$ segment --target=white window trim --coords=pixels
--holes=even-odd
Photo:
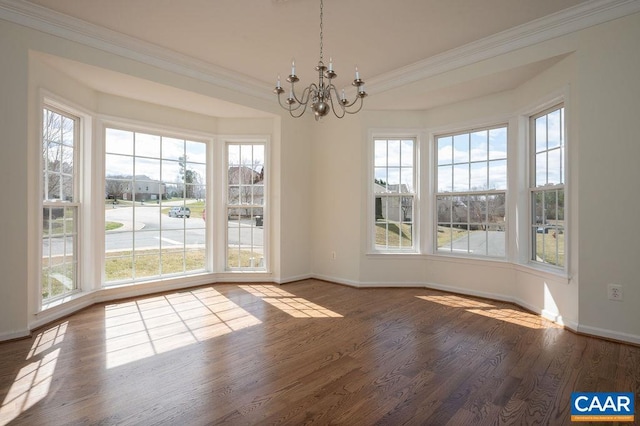
[[[370,129],[365,140],[367,164],[366,178],[363,184],[363,189],[366,196],[366,222],[365,255],[370,256],[413,256],[422,254],[422,248],[426,246],[422,240],[421,224],[423,221],[421,205],[423,198],[422,194],[423,188],[421,174],[421,166],[427,153],[422,147],[426,138],[425,130],[419,129]],[[414,176],[415,186],[413,194],[414,199],[412,248],[400,249],[390,249],[382,250],[376,248],[375,239],[375,194],[372,189],[372,183],[375,177],[374,166],[375,154],[374,139],[414,139]]]
[[[215,222],[215,233],[225,237],[216,239],[214,249],[216,253],[214,261],[214,272],[231,276],[241,274],[256,274],[260,275],[271,274],[271,256],[270,233],[272,221],[270,180],[271,176],[271,138],[267,135],[220,135],[216,147],[217,161],[214,168],[216,172],[215,180],[224,184],[224,189],[221,185],[215,201],[215,214],[217,218]],[[260,144],[264,146],[264,165],[265,169],[264,178],[264,202],[262,208],[264,213],[263,232],[263,268],[227,268],[228,244],[227,208],[228,192],[228,148],[229,144]]]
[[[429,254],[440,257],[484,260],[502,262],[509,261],[511,243],[510,238],[513,225],[511,211],[511,200],[514,198],[510,178],[513,169],[512,162],[512,140],[513,136],[512,121],[509,116],[500,115],[489,120],[473,121],[465,124],[431,129],[429,134],[430,150],[431,155],[428,163],[431,169],[429,200],[431,200],[429,221],[430,225]],[[468,133],[478,130],[506,127],[507,135],[507,190],[497,190],[479,191],[478,194],[505,193],[505,216],[507,224],[505,228],[505,256],[478,255],[470,253],[456,253],[438,252],[437,247],[437,216],[435,212],[436,201],[438,193],[437,188],[437,176],[438,172],[437,155],[437,139],[443,136]],[[477,193],[472,190],[465,193]]]
[[[518,234],[526,233],[526,239],[519,239],[527,245],[515,255],[517,265],[534,273],[538,272],[544,276],[550,276],[559,277],[569,283],[573,275],[573,262],[575,247],[571,244],[574,240],[573,199],[572,168],[569,159],[575,157],[577,142],[571,139],[571,106],[570,87],[567,85],[526,108],[522,109],[518,114],[521,129],[519,147],[524,151],[526,171],[519,185],[519,190],[526,192],[526,199],[518,200],[518,207],[526,210],[526,214],[517,225]],[[564,169],[565,213],[565,267],[560,267],[531,260],[532,237],[531,232],[532,215],[530,187],[531,183],[532,163],[536,159],[531,157],[533,151],[531,138],[532,132],[530,128],[531,118],[549,109],[563,104],[565,110],[564,115],[565,154],[563,160]]]
[[[210,194],[213,188],[212,171],[213,165],[211,158],[213,154],[214,138],[211,134],[180,128],[107,115],[97,115],[97,124],[95,130],[98,136],[98,167],[94,167],[94,175],[98,184],[97,194],[103,194],[105,186],[105,162],[106,158],[105,149],[106,144],[105,135],[108,128],[139,133],[143,133],[173,138],[189,140],[206,143],[206,157],[207,161],[205,182]],[[97,255],[96,265],[99,275],[99,288],[104,289],[123,287],[147,286],[151,283],[182,279],[215,272],[211,267],[213,254],[210,227],[211,219],[207,218],[205,222],[205,271],[196,270],[186,275],[181,274],[161,276],[154,276],[147,278],[129,281],[115,282],[106,284],[106,278],[104,274],[106,258],[104,254],[105,236],[104,230],[105,226],[103,205],[104,201],[99,195],[94,204],[100,208],[96,210],[97,215],[96,232],[99,238],[95,240]],[[206,211],[213,211],[211,197],[207,196],[205,205]]]
[[[566,115],[567,109],[563,99],[539,109],[527,117],[528,124],[527,141],[528,164],[529,172],[527,177],[528,199],[527,203],[528,209],[528,226],[527,263],[534,268],[550,272],[556,271],[563,275],[567,275],[569,254],[569,240],[568,223],[570,222],[567,209],[568,201],[567,197],[568,193],[567,182],[568,175],[567,166],[568,151],[567,124]],[[533,214],[532,197],[534,193],[560,189],[564,191],[565,210],[564,214],[566,225],[564,226],[565,250],[565,265],[559,266],[534,260],[532,251],[533,245],[532,226],[533,228]],[[536,158],[534,133],[536,129],[531,124],[535,117],[540,117],[561,108],[564,108],[563,117],[563,129],[564,155],[562,161],[562,166],[564,170],[564,176],[563,183],[541,188],[535,187],[533,185],[536,169],[535,164]]]
[[[92,258],[95,254],[92,245],[84,243],[94,235],[91,210],[92,176],[83,165],[92,163],[93,122],[94,115],[89,111],[69,100],[45,89],[38,89],[37,118],[35,122],[38,127],[34,144],[33,162],[28,168],[37,170],[34,180],[36,185],[29,185],[36,190],[29,197],[38,208],[29,219],[31,223],[36,223],[37,234],[29,233],[28,237],[34,248],[30,257],[30,269],[38,272],[29,276],[29,309],[36,317],[41,313],[81,298],[85,294],[95,289],[96,281],[92,279],[95,271],[91,265],[87,265],[87,260]],[[78,170],[75,175],[76,197],[73,204],[78,206],[78,219],[76,225],[77,239],[75,248],[77,265],[76,276],[76,289],[72,292],[63,296],[44,303],[42,297],[42,273],[41,269],[42,249],[41,236],[43,203],[42,196],[43,189],[42,174],[42,156],[41,151],[43,135],[42,113],[46,107],[76,117],[77,123],[76,137],[78,138],[74,161],[78,166]]]

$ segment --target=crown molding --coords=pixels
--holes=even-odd
[[[232,90],[244,94],[266,100],[272,100],[272,87],[263,82],[241,74],[111,30],[106,29],[23,0],[0,0],[0,18],[18,24],[110,53]],[[383,92],[471,64],[507,53],[634,13],[640,12],[640,0],[592,0],[561,11],[425,59],[387,73],[370,78],[367,84],[370,94]]]
[[[427,78],[465,66],[546,41],[622,17],[640,12],[640,0],[592,0],[530,22],[425,59],[387,73],[381,74],[367,80],[368,91],[373,94],[390,90]]]
[[[153,44],[69,16],[23,0],[0,0],[0,18],[21,25],[52,35],[165,70],[206,82],[248,95],[271,101],[273,100],[272,87],[263,82],[238,73]]]

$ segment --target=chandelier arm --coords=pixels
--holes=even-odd
[[[278,96],[278,101],[281,107],[286,110],[289,111],[295,111],[301,107],[303,105],[297,104],[299,105],[294,108],[292,108],[292,104],[286,104],[288,105],[283,104],[279,93]]]
[[[319,62],[315,69],[318,73],[318,84],[313,83],[303,89],[299,97],[295,92],[295,83],[299,81],[295,71],[295,61],[292,61],[291,73],[285,80],[291,83],[290,91],[283,104],[281,94],[286,91],[281,85],[280,75],[278,77],[276,86],[273,91],[278,97],[278,102],[282,108],[288,111],[293,118],[300,118],[306,111],[308,106],[315,115],[315,119],[318,120],[327,114],[331,109],[337,118],[342,118],[347,114],[355,114],[363,108],[363,98],[367,96],[363,86],[365,82],[360,79],[357,66],[355,72],[355,79],[352,84],[357,88],[356,98],[351,102],[344,98],[344,89],[342,99],[332,80],[338,75],[334,72],[331,58],[327,68],[323,61],[323,19],[324,13],[323,0],[320,0],[320,22],[319,31],[320,51]],[[348,110],[357,104],[359,99],[359,104],[353,112]]]
[[[330,84],[327,89],[328,94],[329,102],[331,106],[331,109],[336,117],[340,119],[344,117],[346,112],[347,112],[344,106],[340,100],[338,92],[334,84]],[[335,95],[336,100],[343,114],[338,114],[338,113],[333,101],[334,97],[333,95]]]
[[[362,97],[361,97],[357,94],[356,93],[356,98],[351,102],[345,103],[343,104],[345,109],[349,108],[356,104],[360,98],[361,103],[362,101]]]
[[[350,106],[354,105],[357,101],[359,99],[360,100],[360,104],[356,111],[349,111],[345,109],[345,112],[349,114],[355,114],[359,112],[362,109],[363,105],[363,97],[358,96],[358,99],[355,100],[354,101]]]
[[[291,117],[296,118],[300,118],[305,113],[307,108],[307,104],[300,104],[297,108],[293,109],[289,109],[289,113]],[[294,112],[301,108],[299,107],[302,107],[302,110],[298,113],[300,114],[294,114]]]

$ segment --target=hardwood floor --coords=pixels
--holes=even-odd
[[[570,424],[570,396],[573,391],[635,392],[636,400],[640,394],[640,348],[574,334],[509,304],[423,289],[355,289],[314,280],[308,280],[283,286],[221,284],[106,304],[96,305],[34,332],[32,338],[0,344],[0,424],[57,425],[110,425],[303,424],[388,425],[409,424],[458,425],[475,424]]]

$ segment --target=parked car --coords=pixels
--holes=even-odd
[[[180,218],[184,217],[189,218],[191,213],[191,212],[190,208],[182,206],[178,206],[180,207],[173,207],[169,210],[168,215],[170,217],[180,217]]]

